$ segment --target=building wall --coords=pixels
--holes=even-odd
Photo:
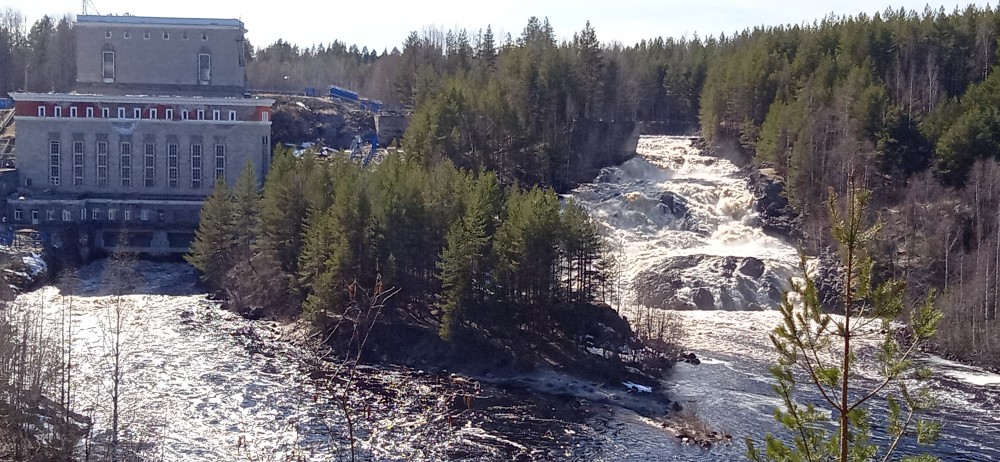
[[[77,22],[74,28],[76,35],[77,91],[89,93],[116,94],[242,94],[245,87],[244,40],[242,27],[140,24],[118,24],[95,22]],[[211,78],[208,85],[199,84],[198,65],[199,55],[205,53],[211,55]],[[104,51],[113,51],[115,55],[114,83],[105,83],[102,70]]]
[[[259,179],[263,179],[270,162],[270,124],[261,122],[129,120],[119,119],[89,119],[18,117],[18,150],[17,167],[20,174],[21,187],[29,191],[97,196],[146,197],[190,196],[203,197],[211,192],[214,182],[216,159],[216,146],[225,146],[224,172],[227,183],[233,185],[248,161],[253,162]],[[106,142],[108,147],[107,184],[103,186],[98,180],[97,150],[99,142]],[[200,185],[193,185],[192,145],[202,146]],[[169,181],[168,150],[170,145],[177,145],[177,183],[174,187]],[[123,185],[122,143],[130,143],[130,186]],[[76,184],[74,145],[77,141],[83,144],[82,184]],[[52,142],[58,142],[58,186],[50,180]],[[146,145],[152,148],[152,182],[146,185]]]

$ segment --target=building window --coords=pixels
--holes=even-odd
[[[134,108],[133,111],[133,118],[136,119],[140,119],[141,117],[141,112],[142,112],[140,108]]]
[[[100,218],[100,213],[99,209],[92,209],[92,220],[99,220]]]
[[[173,120],[174,114],[173,109],[165,109],[165,119],[168,120]]]
[[[261,121],[264,122],[269,122],[269,112],[265,111],[261,113]]]
[[[126,39],[130,39],[131,37],[130,31],[125,31],[123,34],[124,38]]]
[[[124,212],[124,220],[129,221],[132,219],[132,215],[131,210],[127,209],[125,209]]]
[[[120,145],[120,167],[121,187],[131,187],[131,143],[127,142],[122,142]]]
[[[54,106],[53,116],[56,117],[62,117],[62,110],[61,106],[55,105],[57,106]]]
[[[109,209],[108,212],[108,220],[115,220],[116,218],[116,209]]]
[[[201,173],[202,167],[201,163],[202,149],[201,145],[196,144],[191,146],[191,175],[192,181],[191,185],[192,189],[200,189],[202,186],[202,177]]]
[[[189,38],[187,31],[182,34],[182,39],[184,40],[188,40]]]
[[[98,141],[96,147],[97,173],[97,182],[98,186],[108,186],[108,143],[104,141]]]
[[[228,120],[231,121],[236,121],[237,119],[237,115],[236,111],[229,111],[229,116]]]
[[[150,37],[150,33],[147,31],[143,33],[143,38],[148,40]]]
[[[117,117],[121,119],[125,118],[125,108],[123,107],[119,107],[117,111]]]
[[[82,186],[84,183],[84,145],[83,141],[73,141],[73,161],[74,165],[73,169],[74,177],[74,186]]]
[[[46,220],[49,221],[54,221],[55,217],[55,215],[54,210],[46,210]]]
[[[187,110],[182,110],[181,113],[181,120],[188,120],[189,116],[189,111]]]
[[[46,117],[46,110],[45,106],[40,105],[39,107],[38,105],[38,109],[37,113],[38,117]]]
[[[225,145],[215,145],[215,179],[225,179],[226,152]]]
[[[87,209],[83,208],[81,209],[80,210],[80,220],[82,221],[86,220],[86,210]]]
[[[50,171],[49,180],[49,184],[55,186],[59,186],[60,182],[60,145],[59,141],[50,141],[50,160],[49,165]]]
[[[110,83],[114,82],[115,76],[115,52],[111,51],[103,51],[103,68],[102,66],[103,81],[106,83]]]
[[[92,107],[87,107],[85,113],[87,118],[93,118],[94,116],[94,108]]]
[[[17,221],[19,221],[23,219],[23,210],[21,209],[15,209],[14,219]]]
[[[200,85],[209,85],[211,78],[211,54],[198,54],[198,80]]]
[[[148,221],[149,219],[149,214],[147,209],[141,209],[140,212],[140,220],[143,221]]]
[[[204,120],[205,115],[205,111],[200,109],[198,110],[197,111],[197,119],[200,120]]]
[[[221,120],[221,111],[219,110],[213,110],[212,116],[214,121],[218,121]]]
[[[155,187],[155,144],[147,143],[144,147],[144,187]]]
[[[105,35],[108,39],[112,38],[112,32],[109,30],[107,30]]]
[[[167,32],[163,32],[163,39],[165,40],[169,40],[169,33]]]
[[[33,183],[31,178],[25,178],[25,186],[27,187],[31,187]]]
[[[152,108],[150,109],[149,110],[149,119],[153,119],[153,120],[157,119],[158,115],[158,112],[156,108]]]
[[[167,148],[168,158],[168,186],[171,188],[177,188],[178,186],[179,169],[178,146],[177,144],[168,144]]]
[[[70,106],[70,117],[74,118],[78,117],[78,108],[75,106]]]
[[[101,113],[101,117],[104,118],[110,118],[110,109],[108,108],[102,108]]]
[[[68,222],[72,220],[72,213],[68,210],[63,210],[62,213],[62,220],[66,222]]]
[[[201,40],[206,41],[207,39],[207,35],[206,33],[202,33],[201,36]]]

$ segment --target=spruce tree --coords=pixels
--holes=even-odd
[[[454,328],[472,314],[471,309],[484,303],[487,291],[487,285],[494,268],[492,245],[492,240],[501,218],[502,208],[502,195],[496,175],[487,172],[477,179],[469,194],[464,215],[454,223],[447,237],[447,246],[442,253],[440,265],[443,296],[440,306],[445,312],[440,333],[443,338],[449,339]]]
[[[233,203],[233,212],[232,224],[234,233],[235,257],[241,259],[248,257],[251,251],[251,246],[254,242],[259,229],[259,214],[261,206],[261,198],[258,180],[252,162],[249,160],[231,192]]]
[[[282,270],[291,276],[297,273],[297,262],[302,244],[303,225],[306,216],[307,206],[302,189],[301,179],[304,175],[297,167],[296,159],[290,149],[278,148],[275,152],[274,159],[266,180],[261,202],[260,217],[259,245],[262,252],[270,254],[279,263]]]
[[[200,214],[200,222],[189,252],[184,259],[199,271],[201,280],[211,289],[215,291],[221,290],[226,276],[233,265],[231,251],[233,247],[235,231],[233,220],[233,210],[232,193],[221,178],[216,183],[212,193],[206,198]]]
[[[865,213],[870,193],[851,185],[844,215],[838,209],[836,195],[830,190],[828,204],[833,221],[832,234],[840,246],[844,272],[837,316],[825,312],[819,298],[816,283],[803,267],[803,282],[792,282],[791,290],[785,293],[780,310],[783,320],[770,336],[778,354],[778,363],[770,369],[777,380],[774,389],[783,402],[782,409],[775,409],[775,417],[790,433],[791,445],[768,433],[763,453],[750,438],[746,439],[748,457],[755,461],[890,461],[902,439],[913,437],[918,444],[928,444],[936,438],[941,424],[918,418],[932,403],[928,389],[920,383],[929,377],[929,370],[915,366],[912,359],[921,344],[933,335],[941,315],[934,307],[931,298],[910,311],[907,328],[911,342],[902,346],[897,340],[894,326],[904,314],[904,282],[892,279],[875,284],[872,259],[866,251],[882,225],[865,226]],[[868,389],[858,381],[859,340],[873,336],[881,342],[875,358],[881,378]],[[886,429],[889,445],[880,448],[870,440],[870,400],[886,394],[888,412]],[[796,398],[799,385],[813,388],[821,395],[823,411],[812,404],[800,405]],[[936,460],[926,455],[902,460]],[[828,430],[832,422],[837,431]]]

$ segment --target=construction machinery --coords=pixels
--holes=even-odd
[[[360,160],[362,168],[363,167],[367,166],[371,161],[378,147],[378,137],[373,132],[365,135],[357,135],[350,149],[350,159],[356,161]],[[370,146],[366,154],[366,145]]]

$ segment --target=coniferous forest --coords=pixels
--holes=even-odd
[[[368,170],[278,153],[260,200],[248,185],[218,191],[204,213],[205,223],[229,226],[214,230],[203,227],[193,259],[204,264],[206,280],[215,289],[248,284],[233,297],[276,296],[309,314],[337,310],[351,281],[373,288],[378,277],[405,290],[398,302],[434,305],[446,313],[447,326],[496,311],[495,305],[537,306],[599,295],[600,255],[591,241],[593,228],[571,208],[561,207],[550,187],[561,191],[577,182],[566,166],[583,161],[571,139],[574,126],[594,121],[659,122],[677,132],[700,131],[718,151],[773,170],[785,179],[785,194],[801,213],[804,251],[817,256],[831,247],[825,199],[830,188],[843,197],[851,176],[874,193],[871,205],[886,222],[872,251],[880,275],[905,279],[911,299],[935,289],[944,315],[936,342],[941,352],[994,365],[1000,364],[1000,165],[1000,85],[996,71],[1000,11],[972,6],[957,10],[889,10],[871,16],[827,17],[807,24],[747,29],[735,34],[645,40],[637,44],[604,43],[589,24],[561,43],[547,21],[532,18],[518,36],[495,37],[491,29],[413,32],[395,49],[380,52],[336,42],[304,48],[281,41],[252,50],[247,73],[252,88],[289,90],[338,84],[414,113],[403,144],[406,159],[390,157],[384,165]],[[30,90],[63,90],[68,76],[64,24],[46,17],[28,28],[17,12],[6,11],[0,25],[0,93],[22,88],[27,67]],[[265,292],[241,275],[269,273],[288,291]],[[272,301],[255,300],[246,306],[272,306]]]
[[[202,222],[188,260],[201,271],[205,284],[225,297],[233,308],[253,317],[303,316],[324,326],[393,289],[392,305],[401,311],[384,313],[425,315],[425,307],[441,313],[439,336],[451,340],[454,332],[474,323],[481,332],[505,332],[518,327],[541,331],[551,328],[544,323],[559,310],[608,296],[601,239],[588,213],[573,204],[562,205],[552,189],[502,187],[494,173],[461,171],[446,160],[429,167],[395,154],[370,171],[348,160],[320,160],[310,153],[297,157],[290,149],[279,149],[261,195],[250,165],[232,189],[220,181],[202,209]]]

